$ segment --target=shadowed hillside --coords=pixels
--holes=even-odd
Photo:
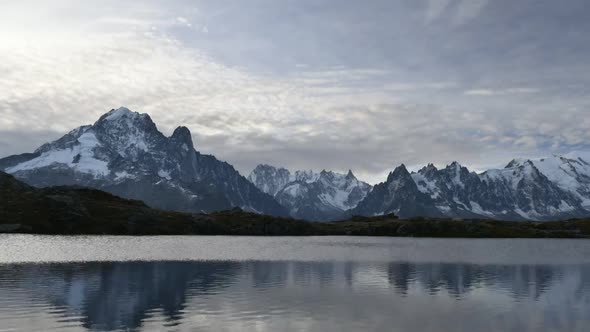
[[[449,237],[553,237],[590,238],[590,220],[574,220],[559,222],[514,222],[483,220],[459,220],[416,218],[402,220],[393,215],[373,217],[354,217],[348,220],[325,223],[315,223],[292,219],[257,214],[236,209],[205,214],[190,214],[153,209],[139,201],[124,199],[98,190],[75,187],[65,187],[33,188],[0,171],[0,233],[69,234],[169,235],[174,234],[215,235],[339,235],[384,236]]]

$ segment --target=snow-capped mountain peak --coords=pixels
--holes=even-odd
[[[531,161],[529,159],[519,158],[514,158],[516,159],[512,159],[504,168],[508,169],[516,167],[525,165],[527,163]]]
[[[422,216],[472,218],[488,218],[518,220],[543,220],[590,216],[590,164],[586,160],[590,155],[582,152],[577,152],[561,156],[555,156],[539,159],[514,159],[501,169],[491,169],[477,175],[455,161],[440,171],[431,164],[410,175],[417,190],[408,182],[404,165],[390,173],[385,183],[375,186],[374,193],[367,196],[352,213],[370,215],[394,212],[407,216]],[[427,200],[421,195],[427,194]]]
[[[586,164],[590,164],[590,152],[580,151],[573,151],[569,153],[564,155],[563,156],[563,157],[574,160],[580,161]]]
[[[194,212],[219,210],[238,206],[246,210],[285,216],[288,212],[294,217],[311,220],[327,220],[336,219],[348,213],[370,215],[389,213],[396,213],[403,217],[420,216],[525,220],[543,220],[590,216],[590,153],[582,151],[536,159],[513,159],[504,168],[492,169],[477,175],[456,161],[440,169],[430,164],[411,174],[403,163],[390,172],[385,182],[372,187],[356,178],[351,170],[344,174],[327,170],[291,172],[285,168],[278,168],[268,165],[258,165],[246,180],[230,165],[195,150],[190,129],[179,126],[169,138],[163,135],[149,116],[122,107],[103,114],[94,124],[76,128],[57,140],[43,145],[34,152],[0,159],[0,169],[12,174],[31,185],[39,186],[62,185],[80,185],[102,189],[123,197],[139,199],[157,208]]]
[[[76,129],[70,132],[60,144],[46,144],[35,151],[36,157],[8,168],[5,170],[9,173],[13,173],[29,171],[54,165],[61,165],[72,169],[80,173],[88,174],[95,178],[105,177],[110,174],[107,161],[95,156],[94,150],[102,146],[94,131],[88,126],[84,126]]]
[[[153,207],[192,212],[211,211],[236,207],[251,211],[286,216],[286,210],[271,197],[261,192],[230,165],[211,156],[199,154],[194,148],[190,131],[185,127],[178,127],[170,137],[164,136],[156,127],[149,115],[137,113],[122,107],[102,115],[93,125],[83,126],[73,130],[58,140],[44,145],[34,153],[21,156],[12,156],[0,160],[0,168],[30,184],[38,186],[61,185],[81,185],[105,190],[120,196],[142,200]]]
[[[284,168],[277,168],[273,166],[265,164],[260,164],[252,171],[248,177],[248,180],[254,184],[258,188],[262,191],[270,195],[274,196],[289,183],[293,181],[293,178],[288,170]]]
[[[273,195],[284,206],[288,208],[292,216],[299,218],[311,220],[329,220],[341,217],[345,211],[356,206],[359,201],[364,198],[370,190],[371,186],[357,179],[350,170],[346,175],[326,170],[317,173],[310,170],[306,171],[296,171],[292,173],[284,168],[277,168],[269,165],[261,164],[256,167],[247,178],[263,191]]]
[[[118,121],[123,120],[130,121],[134,121],[138,119],[150,117],[148,114],[142,113],[134,112],[125,107],[119,107],[121,108],[111,110],[99,118],[98,122],[103,121]]]
[[[315,172],[312,170],[299,170],[295,171],[291,178],[291,181],[300,181],[308,183],[312,183],[318,180],[320,176],[320,174]]]

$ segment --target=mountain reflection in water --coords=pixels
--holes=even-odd
[[[269,330],[304,330],[327,331],[353,330],[408,331],[491,331],[506,330],[529,331],[585,331],[590,324],[590,265],[487,265],[452,263],[414,263],[408,262],[374,263],[349,262],[237,261],[182,262],[155,261],[151,262],[113,262],[25,264],[0,264],[0,330],[113,331]]]

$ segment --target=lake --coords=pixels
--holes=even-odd
[[[373,238],[369,237],[231,237],[227,236],[97,237],[62,237],[23,235],[0,235],[0,331],[422,331],[588,331],[590,326],[590,240],[530,240]]]

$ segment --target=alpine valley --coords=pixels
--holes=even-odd
[[[315,221],[345,219],[355,215],[372,216],[395,214],[403,218],[412,217],[546,221],[590,217],[590,153],[580,152],[534,160],[514,159],[504,168],[475,173],[455,162],[440,170],[431,164],[415,172],[410,172],[403,164],[389,174],[385,182],[372,186],[357,179],[350,170],[346,175],[324,170],[318,173],[311,171],[295,171],[259,164],[246,179],[229,164],[198,152],[194,147],[190,131],[185,127],[178,127],[169,138],[161,133],[148,115],[133,112],[123,107],[104,114],[94,124],[76,128],[58,140],[43,145],[34,152],[11,156],[0,159],[1,170],[34,187],[69,186],[83,186],[102,190],[124,198],[139,200],[154,208],[192,213],[213,212],[237,207],[250,212]]]

